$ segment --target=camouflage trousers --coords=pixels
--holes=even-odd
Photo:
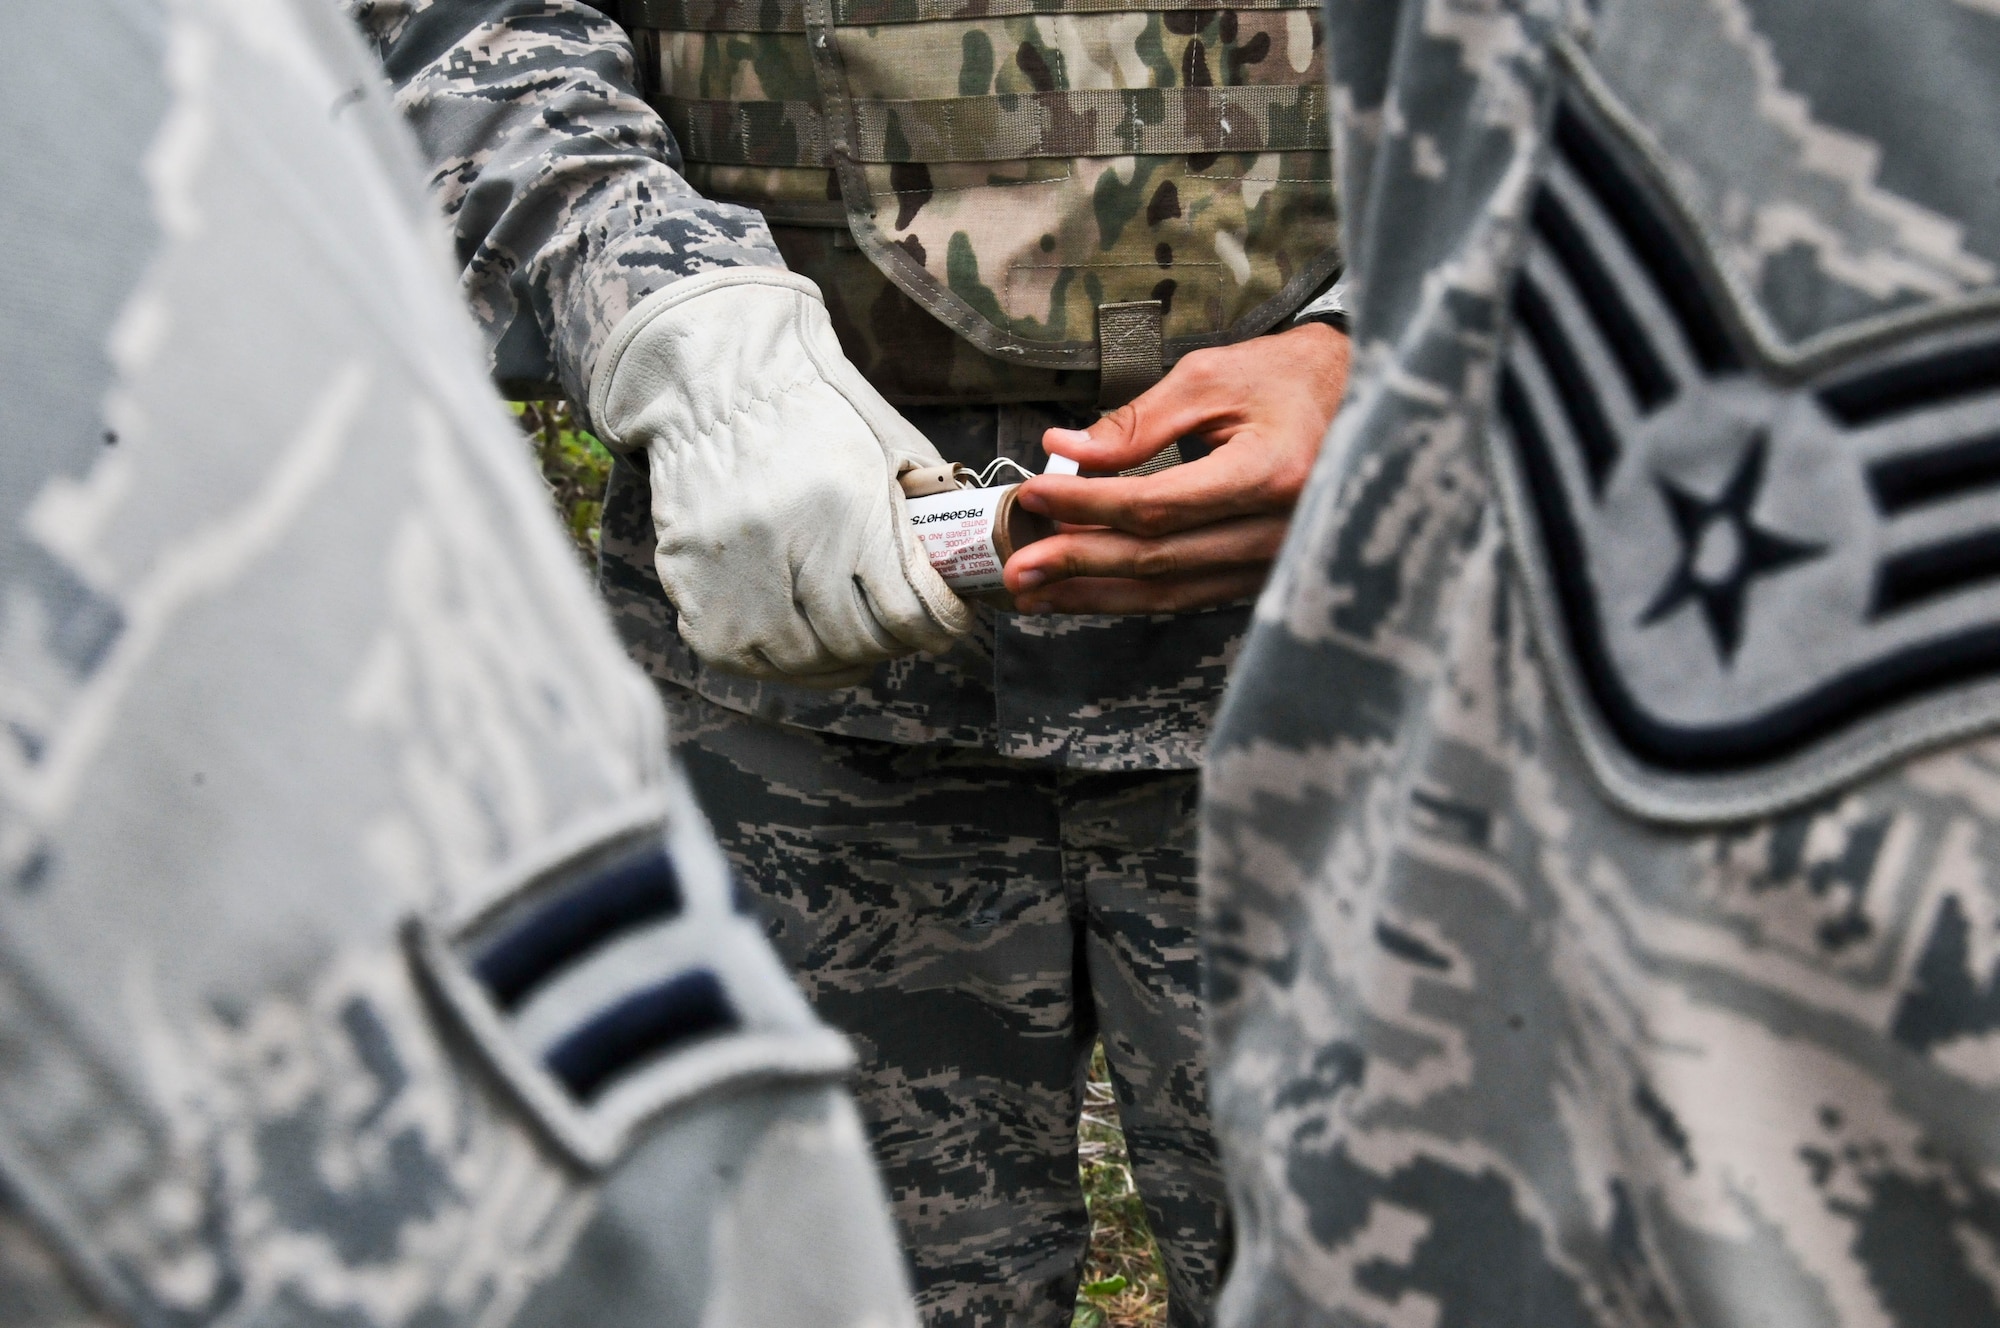
[[[1091,772],[1031,765],[973,749],[905,746],[776,725],[724,709],[670,684],[665,687],[676,746],[725,850],[766,911],[773,939],[822,1017],[854,1038],[863,1063],[855,1087],[912,1264],[919,1305],[930,1328],[1052,1328],[1069,1323],[1089,1228],[1078,1177],[1077,1146],[1084,1077],[1094,1039],[1105,1047],[1138,1187],[1167,1268],[1174,1328],[1206,1324],[1223,1242],[1227,1201],[1207,1112],[1196,932],[1195,771]]]

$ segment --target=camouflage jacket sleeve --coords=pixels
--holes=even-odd
[[[1354,377],[1235,669],[1204,767],[1202,853],[1212,1103],[1240,1233],[1218,1325],[1420,1322],[1522,1328],[1695,1324],[2000,1325],[2000,1284],[1984,1262],[2000,1240],[2000,969],[1983,939],[2000,933],[2000,698],[2000,652],[1892,691],[1837,690],[2000,620],[1990,565],[1908,600],[1902,568],[1939,565],[2000,525],[1992,472],[1903,489],[1905,475],[1968,475],[2000,420],[2000,207],[1960,143],[2000,138],[2000,18],[1951,0],[1883,7],[1861,0],[1329,0],[1327,14],[1356,319]],[[1709,611],[1692,572],[1709,533],[1726,542]],[[1949,134],[1898,99],[1921,85],[1949,107]],[[1949,73],[1943,50],[1986,52]]]
[[[344,1328],[917,1327],[892,1223],[844,1077],[854,1057],[794,987],[673,767],[660,697],[618,647],[483,370],[405,128],[354,28],[325,0],[75,0],[21,12],[0,92],[0,124],[30,124],[51,107],[75,130],[59,154],[33,134],[0,135],[0,175],[40,208],[0,208],[0,245],[37,259],[0,270],[0,304],[37,334],[0,339],[0,382],[18,427],[0,450],[0,996],[0,1326],[19,1328],[342,1324]]]
[[[1347,331],[1351,312],[1347,285],[1344,279],[1337,279],[1299,310],[1290,321],[1292,325],[1316,321],[1328,322],[1343,331]]]
[[[510,396],[545,396],[558,391],[583,404],[597,349],[624,315],[645,296],[686,275],[726,265],[784,266],[762,218],[754,210],[705,200],[680,175],[681,155],[665,123],[638,94],[634,48],[613,20],[579,0],[341,0],[385,63],[400,109],[415,130],[431,167],[431,189],[451,223],[462,284],[485,336],[495,377]]]

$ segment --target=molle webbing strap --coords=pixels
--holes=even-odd
[[[1094,89],[950,98],[854,101],[854,161],[874,163],[918,163],[1146,155],[1323,151],[1331,144],[1324,92],[1318,85],[1251,85],[1230,87]],[[811,167],[829,164],[828,137],[822,113],[809,102],[661,97],[654,99],[688,159],[716,164]]]
[[[1097,311],[1100,371],[1099,408],[1109,411],[1127,403],[1164,377],[1163,340],[1164,304],[1159,300],[1099,304]],[[1176,442],[1138,466],[1120,473],[1129,476],[1149,474],[1180,463],[1182,458]]]
[[[987,0],[972,14],[965,0],[837,0],[833,9],[836,24],[866,26],[903,22],[944,21],[971,18],[1000,18],[1041,14],[1249,11],[1258,10],[1319,10],[1318,0]],[[804,0],[626,0],[624,15],[629,26],[674,31],[805,32]]]
[[[1123,471],[1119,474],[1126,477],[1137,477],[1152,474],[1165,469],[1182,464],[1184,459],[1178,442],[1169,445],[1147,461],[1138,466]]]
[[[810,103],[802,101],[737,101],[661,96],[652,97],[652,105],[661,112],[686,161],[708,164],[789,167],[828,167],[831,163],[824,115]]]
[[[1124,405],[1156,383],[1164,376],[1163,330],[1164,304],[1158,300],[1100,304],[1097,308],[1100,383],[1099,406],[1106,411]]]

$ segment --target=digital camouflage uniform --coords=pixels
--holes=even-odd
[[[1293,316],[1337,267],[1318,20],[1311,0],[1180,6],[996,2],[968,20],[929,0],[890,5],[670,0],[625,6],[637,49],[606,19],[569,0],[349,4],[380,50],[429,155],[501,381],[522,392],[553,379],[575,402],[611,329],[649,290],[716,265],[784,263],[820,285],[847,355],[954,462],[1009,456],[1039,471],[1043,430],[1095,419],[1098,304],[1158,300],[1167,354],[1259,333]],[[1084,1057],[1102,1028],[1148,1211],[1167,1258],[1178,1325],[1200,1322],[1218,1263],[1223,1191],[1206,1125],[1192,923],[1192,777],[1246,617],[1240,608],[1170,617],[1033,619],[983,610],[973,634],[946,657],[895,660],[861,686],[832,692],[752,681],[703,667],[684,644],[652,563],[656,541],[644,464],[619,459],[604,509],[601,585],[631,651],[662,684],[724,847],[776,917],[776,938],[823,1014],[861,1043],[861,1098],[915,1267],[920,1304],[933,1324],[1067,1324],[1087,1228],[1074,1159]]]
[[[666,756],[660,705],[597,609],[482,369],[405,131],[353,29],[324,0],[85,0],[13,15],[0,94],[9,195],[0,240],[24,260],[1,274],[0,391],[9,406],[0,458],[0,1246],[0,1322],[14,1328],[180,1325],[501,1328],[916,1324],[886,1207],[841,1077],[853,1056],[790,986]]]
[[[1995,738],[2000,504],[2000,200],[1993,158],[2000,135],[2000,17],[1987,5],[1945,0],[1606,0],[1602,3],[1331,0],[1329,25],[1358,358],[1349,394],[1263,599],[1206,767],[1203,856],[1215,1102],[1240,1246],[1217,1316],[1228,1325],[1638,1326],[2000,1324],[2000,754]]]

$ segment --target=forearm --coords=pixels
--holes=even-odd
[[[729,266],[784,266],[758,213],[704,199],[680,176],[678,150],[661,118],[640,97],[632,45],[613,21],[580,0],[342,0],[380,55],[432,169],[431,188],[450,224],[467,298],[484,332],[495,377],[512,393],[531,396],[559,389],[580,404],[587,401],[591,366],[612,329],[642,298],[684,276]]]

